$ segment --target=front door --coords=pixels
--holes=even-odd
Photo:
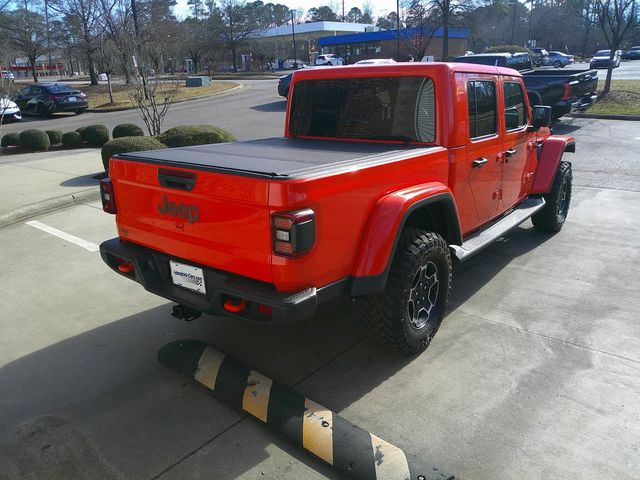
[[[529,140],[530,135],[527,131],[528,119],[527,107],[524,99],[525,93],[521,84],[517,82],[507,80],[502,83],[502,87],[504,94],[504,117],[501,128],[504,140],[502,157],[504,162],[503,169],[501,198],[502,196],[502,209],[506,210],[517,204],[524,196],[526,192],[526,187],[529,177],[526,171],[527,160],[529,155],[535,155],[535,151],[530,149]]]
[[[474,199],[478,220],[478,226],[496,216],[500,205],[500,201],[502,177],[502,140],[499,135],[498,122],[497,81],[495,77],[488,75],[468,78],[467,84],[469,123],[469,141],[467,149],[467,173]]]

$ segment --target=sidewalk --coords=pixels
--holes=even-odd
[[[39,214],[76,203],[94,201],[99,199],[98,179],[92,178],[103,171],[99,149],[79,149],[64,151],[22,154],[16,155],[0,156],[0,190],[1,194],[0,209],[0,227],[26,219]]]

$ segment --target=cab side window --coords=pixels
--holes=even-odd
[[[511,130],[521,128],[527,124],[527,111],[525,107],[524,96],[522,89],[521,84],[513,82],[505,82],[503,86],[505,106],[505,124],[506,130]]]
[[[469,81],[467,85],[468,99],[470,138],[472,139],[497,134],[497,117],[496,88],[494,82],[490,81]]]

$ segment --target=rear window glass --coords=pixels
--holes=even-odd
[[[48,91],[52,93],[73,93],[77,91],[66,86],[58,85],[53,85],[48,87]]]
[[[506,66],[513,69],[520,71],[520,70],[531,69],[531,60],[528,54],[523,55],[516,55],[511,57],[507,57],[506,62]]]
[[[307,80],[296,83],[293,93],[289,126],[290,133],[295,136],[313,136],[318,137],[431,142],[435,141],[435,107],[434,88],[432,80],[422,77],[377,77],[321,80]]]
[[[610,50],[600,50],[599,52],[598,50],[594,56],[609,56],[610,54]]]

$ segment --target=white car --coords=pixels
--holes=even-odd
[[[315,61],[315,65],[321,65],[338,66],[344,64],[344,60],[340,57],[334,54],[322,54],[317,57]]]
[[[3,121],[13,120],[18,121],[22,119],[22,114],[18,105],[5,96],[5,97],[0,98],[0,116],[3,116]]]
[[[389,58],[390,59],[368,59],[362,60],[355,62],[355,65],[364,65],[385,64],[390,64],[395,63],[397,62],[393,59]]]
[[[4,79],[13,80],[15,79],[14,75],[12,72],[8,71],[1,71],[0,74],[0,78]]]

